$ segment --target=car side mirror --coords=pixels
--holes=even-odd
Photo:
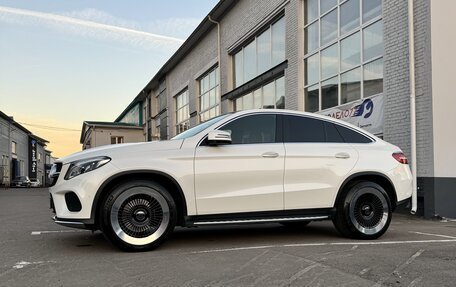
[[[232,143],[231,132],[222,130],[213,130],[208,133],[208,144],[211,145],[231,144]]]

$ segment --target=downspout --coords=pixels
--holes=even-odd
[[[208,15],[208,20],[213,23],[217,25],[217,36],[218,54],[217,58],[218,60],[218,69],[219,67],[218,80],[219,84],[218,87],[219,91],[219,95],[221,95],[221,42],[220,27],[220,23],[212,19],[210,15]],[[219,99],[220,101],[220,106],[221,104],[221,99]],[[221,105],[220,108],[221,110]]]
[[[417,210],[417,166],[416,159],[417,161],[416,146],[416,105],[415,82],[415,69],[414,36],[414,7],[413,0],[408,0],[408,23],[409,45],[409,65],[410,99],[410,113],[411,135],[411,160],[412,182],[413,186],[412,193],[412,207],[410,213],[415,214]]]

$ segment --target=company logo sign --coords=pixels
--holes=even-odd
[[[382,94],[365,99],[359,100],[355,102],[333,108],[318,113],[338,119],[343,120],[362,128],[374,134],[382,134],[384,122],[383,120],[384,110],[384,96]]]

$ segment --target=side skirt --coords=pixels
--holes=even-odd
[[[326,208],[322,209],[289,210],[287,210],[260,212],[234,213],[188,216],[185,219],[185,226],[189,227],[196,226],[212,225],[233,224],[245,224],[262,223],[281,222],[304,221],[313,221],[330,219],[334,213],[335,209],[331,208]]]

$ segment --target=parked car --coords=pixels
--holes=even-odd
[[[19,176],[21,177],[17,177],[11,182],[11,186],[16,187],[29,187],[31,186],[31,182],[28,176]]]
[[[31,187],[41,187],[42,185],[39,179],[31,179]]]
[[[376,239],[386,232],[396,206],[409,200],[412,193],[412,178],[407,159],[399,148],[355,126],[326,116],[285,110],[250,110],[218,116],[178,135],[169,141],[123,144],[94,148],[60,159],[51,169],[51,205],[56,213],[55,222],[62,225],[95,230],[100,229],[109,240],[121,249],[137,251],[152,249],[164,241],[176,225],[186,227],[212,225],[275,222],[286,225],[305,226],[311,221],[331,219],[339,232],[344,236],[360,239]]]

